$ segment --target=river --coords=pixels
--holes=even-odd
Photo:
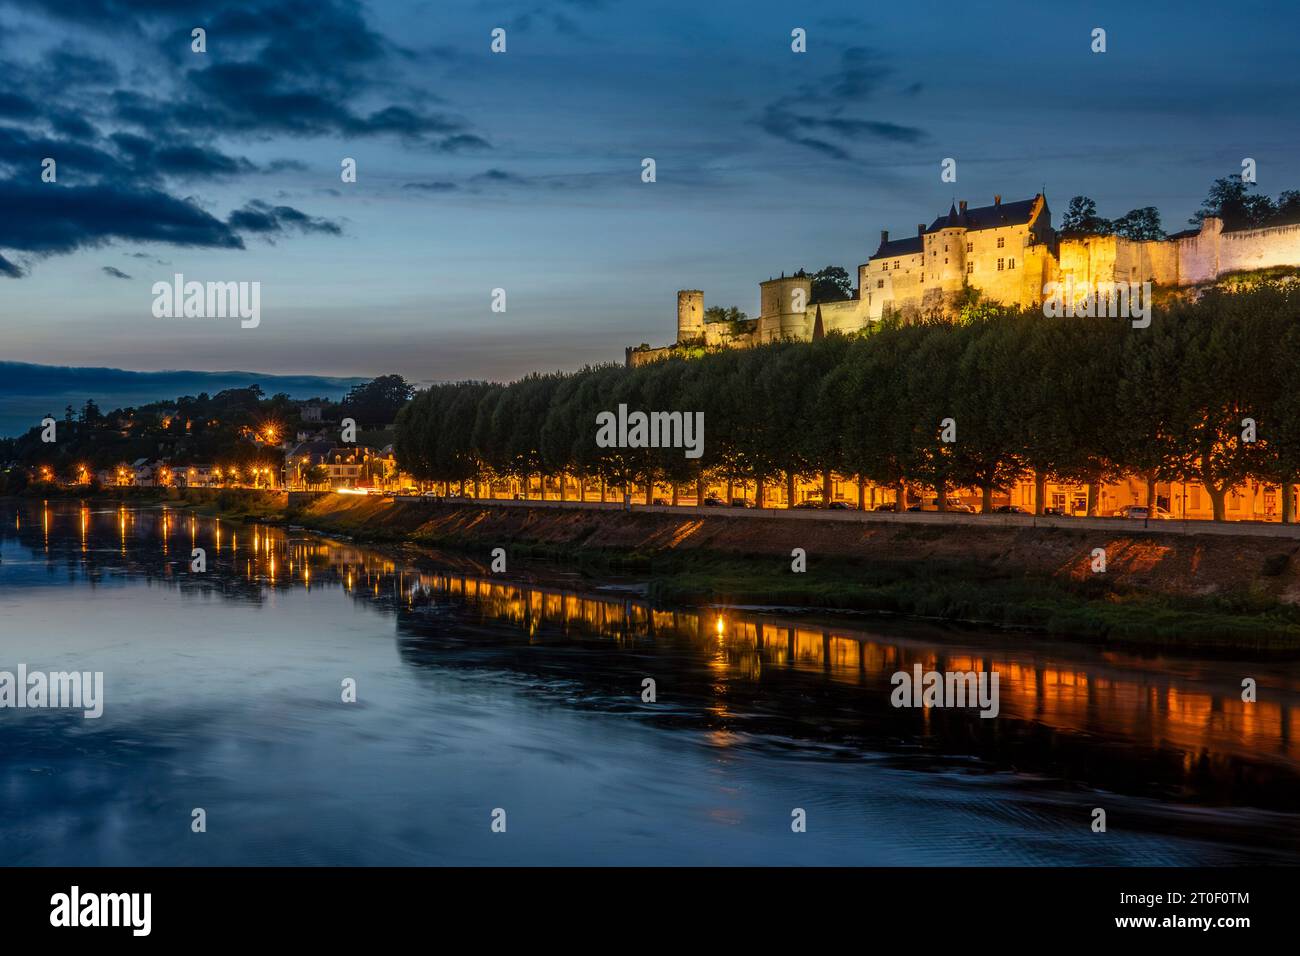
[[[169,508],[0,500],[0,670],[103,672],[103,717],[68,709],[0,708],[0,858],[8,865],[471,864],[1171,865],[1300,862],[1300,664],[1129,653],[1022,632],[986,632],[918,622],[761,609],[666,609],[647,606],[633,580],[593,581],[560,568],[514,567],[499,575],[463,557],[370,548],[294,530],[242,525]],[[891,676],[919,665],[928,670],[999,674],[999,714],[990,720],[974,709],[893,707]],[[1257,681],[1258,701],[1241,700],[1245,677]],[[193,548],[205,551],[206,571],[191,571]],[[1105,810],[1105,832],[1094,830],[1095,809]]]

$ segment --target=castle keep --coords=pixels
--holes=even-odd
[[[1044,285],[1054,282],[1092,285],[1149,281],[1159,286],[1195,286],[1234,272],[1300,264],[1300,224],[1225,232],[1220,218],[1206,217],[1200,227],[1157,240],[1131,240],[1114,234],[1062,238],[1053,228],[1045,195],[1006,203],[997,195],[991,205],[971,208],[962,200],[928,225],[918,223],[915,233],[899,239],[882,230],[878,249],[858,269],[858,287],[852,299],[812,304],[810,275],[800,274],[760,282],[759,317],[741,322],[705,322],[704,291],[686,289],[678,293],[676,346],[627,350],[627,364],[638,365],[667,356],[678,346],[743,347],[779,340],[808,340],[832,332],[857,332],[893,313],[905,318],[951,313],[974,289],[987,301],[1024,308],[1042,307]]]

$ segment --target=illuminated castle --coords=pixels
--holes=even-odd
[[[878,248],[858,270],[858,288],[849,300],[811,303],[811,276],[801,273],[760,282],[759,317],[738,322],[706,320],[703,290],[679,291],[675,347],[627,349],[628,364],[636,365],[664,357],[680,346],[743,347],[779,340],[809,340],[831,332],[857,332],[891,314],[907,318],[950,313],[975,290],[984,300],[1024,308],[1041,307],[1046,283],[1096,284],[1149,281],[1160,286],[1193,286],[1212,281],[1227,273],[1300,265],[1300,223],[1224,232],[1222,219],[1206,216],[1200,227],[1157,240],[1131,240],[1114,234],[1063,238],[1054,231],[1045,195],[1007,203],[995,195],[993,204],[970,209],[964,200],[926,226],[918,223],[915,234],[893,239],[883,230]]]

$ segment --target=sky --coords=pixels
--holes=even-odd
[[[780,273],[840,264],[855,275],[886,229],[903,236],[963,198],[976,205],[1028,197],[1044,188],[1057,223],[1073,194],[1093,196],[1103,217],[1154,204],[1169,232],[1184,228],[1213,181],[1256,159],[1260,192],[1300,188],[1296,43],[1300,6],[1292,4],[902,4],[575,0],[393,2],[374,0],[0,0],[0,360],[60,365],[365,376],[396,372],[415,382],[499,378],[623,359],[625,346],[675,339],[675,290],[703,288],[706,303],[757,312],[758,282]],[[152,285],[178,273],[188,280],[261,283],[261,324],[245,330],[237,320],[155,318]],[[941,182],[940,163],[957,159],[957,183]],[[1106,53],[1091,52],[1093,28],[1106,29]],[[206,29],[206,53],[191,51],[193,28]],[[41,182],[43,158],[56,159],[56,182]],[[807,53],[791,51],[793,29],[806,30]],[[341,181],[343,158],[356,160],[356,183]],[[505,29],[506,53],[491,52],[493,29]],[[654,158],[656,182],[641,181],[644,158]],[[506,289],[506,311],[491,311],[495,288]]]

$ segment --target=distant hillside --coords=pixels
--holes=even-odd
[[[143,372],[109,368],[53,366],[0,361],[0,437],[16,436],[36,424],[47,413],[60,419],[67,404],[79,409],[87,399],[92,399],[104,410],[204,393],[214,394],[225,389],[258,384],[268,396],[282,392],[296,398],[322,397],[340,399],[353,385],[365,382],[366,378],[345,378],[304,375],[278,375],[239,371],[209,372],[182,370]]]

